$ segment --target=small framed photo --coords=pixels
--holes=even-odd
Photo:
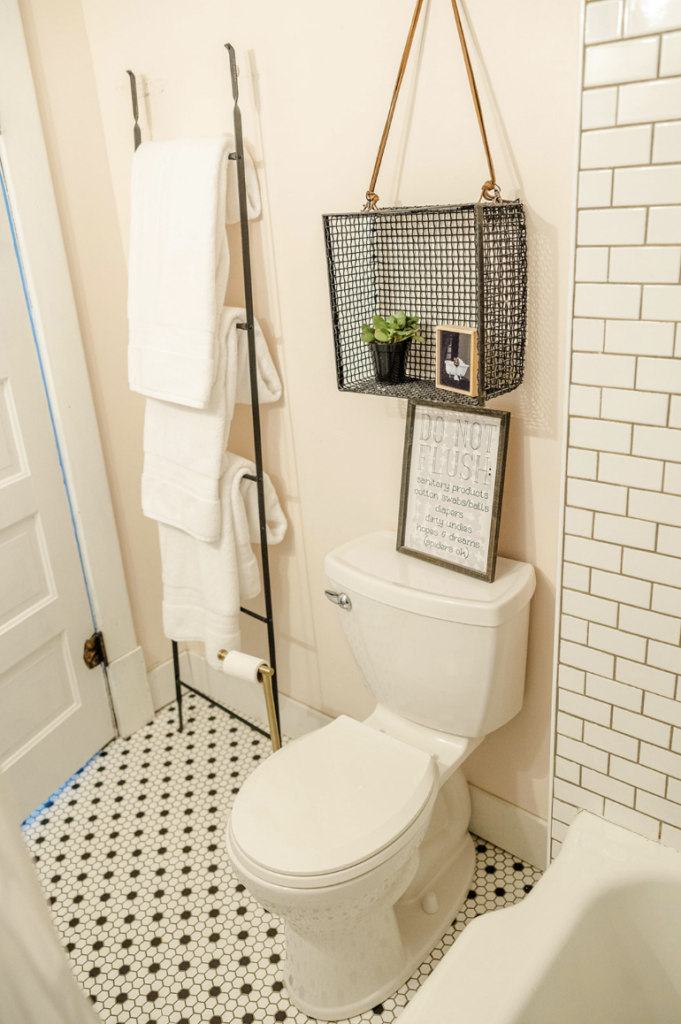
[[[470,396],[478,396],[478,334],[476,329],[457,325],[440,325],[435,327],[436,337],[436,387],[444,390],[456,392]]]
[[[407,415],[397,541],[397,551],[490,582],[494,581],[510,417],[508,412],[445,402],[435,403],[410,400]]]

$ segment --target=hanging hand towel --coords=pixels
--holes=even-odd
[[[219,542],[205,543],[174,527],[159,523],[164,592],[163,607],[164,632],[169,639],[205,641],[208,664],[220,668],[216,651],[240,649],[239,608],[241,603],[257,596],[261,588],[259,568],[252,546],[260,540],[256,482],[243,479],[245,474],[255,475],[255,466],[251,461],[226,452],[226,468],[220,482],[222,525]],[[268,545],[275,545],[282,541],[286,532],[287,523],[269,477],[265,474],[264,479]]]
[[[229,271],[229,254],[225,226],[234,216],[235,196],[238,211],[236,162],[227,159],[235,144],[231,136],[195,138],[141,144],[133,158],[128,310],[129,322],[129,380],[132,391],[196,408],[203,408],[208,404],[216,369],[216,339]],[[246,158],[246,170],[249,216],[259,216],[260,204],[257,176],[250,157]]]
[[[222,315],[219,334],[218,371],[207,409],[200,410],[151,399],[147,401],[144,437],[144,468],[142,480],[142,504],[144,514],[150,518],[178,527],[199,540],[212,541],[219,539],[221,518],[219,482],[224,469],[223,462],[235,402],[251,403],[247,332],[236,328],[236,324],[245,321],[245,309],[225,306]],[[281,384],[261,330],[256,321],[255,334],[259,402],[266,403],[277,401],[281,395]]]

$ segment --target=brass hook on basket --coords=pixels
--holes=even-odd
[[[483,200],[500,204],[504,202],[501,195],[501,190],[498,184],[491,180],[487,180],[483,185],[479,202]]]

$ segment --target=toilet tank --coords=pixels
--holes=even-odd
[[[347,543],[326,556],[325,567],[331,591],[348,595],[352,608],[338,606],[338,617],[368,688],[377,701],[412,722],[460,736],[482,737],[512,719],[522,707],[525,676],[530,601],[535,589],[535,574],[532,565],[498,557],[495,582],[489,583],[397,552],[395,532],[380,531]]]

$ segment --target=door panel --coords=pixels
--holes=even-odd
[[[44,539],[38,513],[21,520],[0,531],[0,634],[23,618],[31,614],[55,597],[55,592],[47,559]]]
[[[21,444],[17,417],[9,379],[0,381],[0,483],[28,475],[25,453]]]
[[[3,709],[3,716],[0,722],[0,748],[3,752],[5,768],[34,748],[45,732],[78,710],[80,703],[75,672],[64,635],[61,633],[30,654],[0,677],[0,703]]]
[[[94,627],[38,353],[10,220],[4,202],[0,212],[0,768],[21,819],[27,816],[115,734],[103,668],[88,670],[82,659],[82,647]]]

